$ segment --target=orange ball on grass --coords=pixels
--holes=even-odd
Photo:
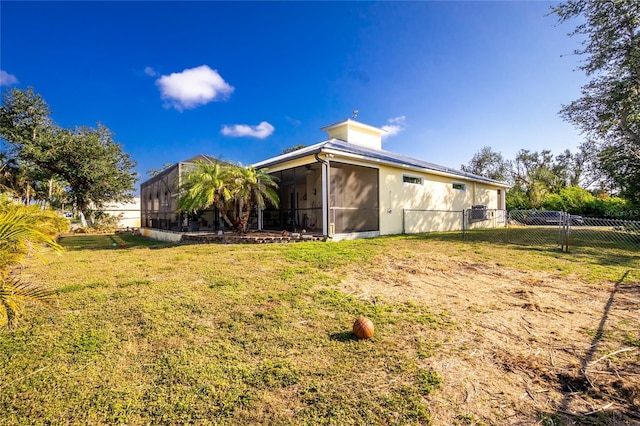
[[[354,322],[353,327],[353,333],[360,339],[367,339],[372,337],[374,333],[374,326],[371,320],[365,317],[360,317]]]

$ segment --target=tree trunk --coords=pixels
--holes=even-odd
[[[48,184],[48,204],[51,205],[53,188],[53,178],[52,176],[49,180]]]
[[[243,232],[246,233],[248,232],[248,223],[250,216],[252,206],[250,201],[247,201],[245,207],[245,212],[243,215],[242,223],[243,227]]]
[[[79,213],[81,222],[81,226],[84,228],[88,227],[87,226],[87,222],[84,214],[82,210],[80,210]]]
[[[25,205],[30,205],[30,199],[31,195],[30,191],[31,187],[29,183],[26,184],[25,195]]]
[[[231,229],[235,228],[234,227],[233,223],[231,221],[228,217],[225,208],[224,204],[220,203],[216,203],[216,208],[220,211],[221,215],[225,222],[229,227]]]

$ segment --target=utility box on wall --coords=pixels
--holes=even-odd
[[[488,210],[486,205],[473,205],[471,211],[470,220],[471,222],[488,220],[487,214]]]

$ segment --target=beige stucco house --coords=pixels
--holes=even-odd
[[[252,223],[255,229],[280,231],[285,230],[325,235],[335,240],[393,234],[455,230],[499,226],[504,223],[505,193],[507,184],[387,151],[381,148],[384,130],[350,119],[323,128],[328,134],[328,140],[253,164],[257,168],[263,168],[276,177],[279,184],[280,205],[255,212]],[[181,171],[198,158],[209,158],[203,155],[178,163],[141,185],[143,227],[176,231],[217,230],[222,224],[215,209],[207,210],[193,220],[174,214]]]
[[[322,233],[335,239],[420,232],[459,230],[463,228],[494,227],[504,222],[505,194],[507,184],[387,151],[381,148],[384,130],[350,119],[322,128],[329,134],[326,141],[256,163],[254,167],[265,168],[279,179],[281,204],[278,209],[268,209],[258,215],[260,229],[295,229]]]

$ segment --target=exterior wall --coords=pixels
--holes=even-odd
[[[467,222],[467,228],[472,230],[477,229],[489,229],[502,227],[506,227],[506,210],[488,210],[486,213],[486,220],[476,221],[469,221],[469,218],[466,218]]]
[[[149,228],[140,228],[141,235],[155,240],[166,242],[180,242],[182,237],[183,233],[179,232],[174,232],[166,230],[162,230]]]
[[[342,234],[343,239],[374,233],[385,235],[409,232],[445,231],[463,229],[464,223],[462,212],[476,205],[486,206],[492,216],[482,221],[467,223],[470,228],[493,227],[504,223],[504,216],[492,211],[504,206],[505,187],[482,183],[455,176],[442,176],[398,166],[387,165],[378,159],[360,157],[343,153],[336,150],[327,150],[318,156],[329,163],[328,167],[311,155],[281,163],[268,168],[268,172],[284,176],[289,172],[294,173],[292,178],[283,178],[281,187],[283,195],[280,207],[276,212],[276,216],[291,211],[300,215],[296,222],[298,226],[322,232],[326,234]],[[185,230],[185,226],[176,215],[177,181],[182,166],[187,167],[188,163],[182,162],[141,185],[142,226],[172,230]],[[338,172],[356,168],[338,165],[365,166],[378,174],[374,185],[364,185],[368,180],[358,179],[355,175],[346,180]],[[199,226],[217,227],[216,213],[212,210],[199,218]],[[377,226],[362,225],[365,211],[379,218]],[[424,211],[414,216],[411,223],[407,223],[407,216],[402,214],[405,208]],[[330,184],[333,188],[327,201],[327,170],[331,172]],[[421,180],[419,182],[404,182],[404,176]],[[359,129],[358,134],[363,137],[374,136],[366,133]],[[349,222],[343,219],[352,213],[355,219]],[[347,126],[334,130],[348,132]],[[344,225],[340,229],[336,227],[341,220]],[[296,170],[302,172],[300,180],[296,174]],[[335,184],[341,185],[341,190],[336,190]],[[369,232],[350,232],[356,229]],[[343,216],[336,220],[337,213]],[[373,197],[378,197],[372,204]]]
[[[472,229],[476,228],[500,226],[498,216],[490,220],[469,223],[462,215],[463,210],[471,209],[475,205],[485,205],[489,210],[498,208],[498,190],[501,189],[501,197],[504,198],[505,188],[471,181],[460,177],[448,177],[398,168],[350,158],[344,158],[338,155],[330,156],[321,153],[320,157],[330,161],[330,169],[334,175],[336,164],[349,164],[379,169],[379,192],[378,196],[379,228],[379,235],[401,234],[404,230],[411,232],[453,231],[462,229],[465,222]],[[284,163],[269,169],[269,172],[273,172],[317,163],[313,155]],[[421,184],[403,182],[403,175],[423,179]],[[403,224],[403,209],[431,210],[407,215]],[[302,193],[305,191],[310,201],[312,192],[307,183],[307,187],[295,188]],[[335,191],[332,190],[330,207],[335,207],[337,201]],[[313,199],[320,203],[322,202],[321,194],[317,191]],[[453,183],[464,185],[464,190],[454,188]],[[313,185],[320,188],[319,174]],[[288,200],[281,200],[283,209],[288,206]],[[308,207],[302,200],[299,207]],[[337,182],[331,181],[332,187]],[[352,238],[354,233],[345,238]],[[332,234],[330,226],[327,231]],[[497,213],[489,211],[489,215]]]
[[[140,205],[140,197],[135,197],[133,202],[127,203],[108,204],[101,210],[108,214],[116,217],[121,215],[121,218],[118,224],[118,227],[123,228],[129,227],[130,228],[139,228],[141,224]]]
[[[165,229],[179,229],[178,219],[176,218],[177,200],[177,190],[178,178],[180,167],[174,166],[141,184],[141,226]]]
[[[496,209],[498,204],[497,197],[498,187],[452,177],[446,177],[424,173],[409,171],[381,165],[380,170],[380,235],[397,234],[403,232],[403,209],[432,210],[427,214],[423,214],[418,220],[429,223],[420,228],[430,231],[460,230],[462,226],[462,213],[458,214],[450,211],[462,211],[470,208],[474,205],[485,205],[490,209]],[[421,184],[403,182],[403,175],[423,179]],[[454,189],[453,183],[465,184],[465,190]]]

